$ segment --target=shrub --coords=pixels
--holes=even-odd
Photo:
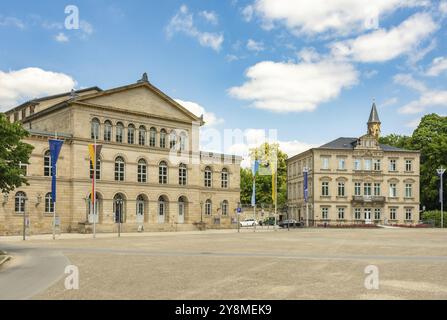
[[[441,227],[441,214],[440,210],[435,210],[431,211],[427,211],[423,212],[422,217],[424,224],[433,224],[433,222],[436,227]],[[447,212],[443,211],[443,221],[444,227],[447,227]]]

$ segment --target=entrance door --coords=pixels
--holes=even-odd
[[[165,223],[166,208],[166,204],[164,200],[159,200],[158,207],[158,223]]]
[[[123,213],[124,215],[123,208],[123,199],[119,198],[117,199],[115,199],[115,213],[114,211],[115,217],[115,222],[117,223],[121,222],[122,224],[124,220]]]
[[[136,220],[138,224],[142,224],[144,221],[144,201],[140,199],[138,200],[137,201],[137,206],[136,211],[137,209],[136,216]]]
[[[370,208],[366,208],[365,207],[364,212],[365,223],[371,223],[371,210]]]
[[[179,201],[178,208],[178,223],[183,224],[184,222],[185,207],[185,203],[183,201]]]
[[[95,204],[95,215],[93,212],[93,204],[91,200],[89,200],[89,207],[88,222],[91,223],[98,223],[99,221],[99,216],[98,214],[99,210],[98,206],[98,202],[96,199]]]

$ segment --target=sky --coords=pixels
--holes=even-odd
[[[372,102],[376,102],[382,125],[382,134],[411,134],[425,113],[447,114],[447,53],[446,34],[447,1],[405,0],[222,0],[160,1],[147,0],[117,1],[26,1],[0,1],[0,111],[5,111],[22,102],[38,97],[93,86],[107,89],[135,82],[147,71],[151,83],[195,113],[204,115],[207,124],[202,130],[202,149],[242,154],[264,137],[276,137],[282,149],[291,156],[339,137],[356,137],[364,134]],[[240,141],[224,142],[217,146],[209,141],[215,132],[222,133],[226,130],[239,130],[245,137]]]

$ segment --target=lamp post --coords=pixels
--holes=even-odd
[[[441,211],[441,228],[443,228],[443,174],[444,174],[446,169],[442,168],[442,165],[441,168],[437,169],[437,172],[440,177],[440,187],[439,191],[440,195]]]

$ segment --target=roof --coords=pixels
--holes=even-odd
[[[354,149],[358,140],[358,138],[346,137],[341,137],[314,149],[333,149],[352,150]],[[418,152],[414,150],[409,150],[396,147],[384,144],[379,144],[380,148],[384,151],[389,151],[414,152]]]
[[[369,118],[368,123],[380,123],[380,121],[377,110],[376,105],[374,102],[371,109],[371,112]]]
[[[78,90],[74,90],[74,91],[57,94],[34,99],[27,101],[5,112],[8,112],[19,109],[24,106],[26,105],[30,105],[37,104],[40,102],[44,101],[58,98],[66,96],[68,97],[69,99],[73,92],[74,93],[81,93],[90,91],[95,90],[98,92],[102,92],[102,89],[96,86],[91,87]]]

